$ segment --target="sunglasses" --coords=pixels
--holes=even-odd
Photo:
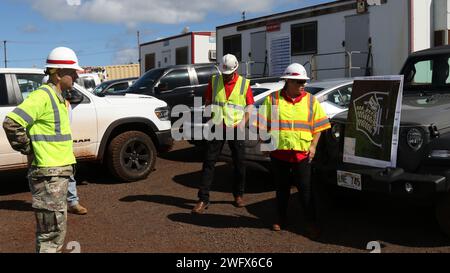
[[[306,81],[304,80],[290,80],[294,83],[295,83],[299,85],[305,85],[306,83]]]

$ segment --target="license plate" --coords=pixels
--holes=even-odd
[[[362,189],[362,182],[361,175],[359,174],[352,173],[338,170],[337,173],[337,182],[338,186],[339,186],[352,189],[361,191]]]

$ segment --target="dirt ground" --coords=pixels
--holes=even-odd
[[[244,209],[232,206],[231,182],[233,178],[232,166],[223,162],[217,164],[216,177],[211,194],[212,204],[205,215],[195,216],[190,213],[197,199],[197,185],[201,176],[202,150],[194,147],[186,142],[178,142],[172,151],[161,155],[157,160],[156,169],[146,180],[130,183],[120,183],[111,178],[102,167],[94,164],[80,164],[77,172],[78,188],[81,203],[90,211],[84,216],[69,214],[66,243],[78,241],[81,252],[121,253],[126,252],[165,253],[248,253],[371,252],[367,248],[368,242],[377,241],[381,246],[381,252],[450,252],[450,240],[440,233],[431,204],[414,200],[396,199],[370,195],[352,196],[345,195],[339,198],[327,199],[320,208],[323,235],[317,240],[313,241],[304,236],[302,214],[297,198],[297,194],[293,189],[290,207],[290,225],[288,229],[277,233],[270,230],[275,214],[275,194],[272,180],[269,172],[255,164],[249,165],[247,173],[247,193],[245,197],[247,205]],[[26,253],[34,251],[35,221],[30,202],[31,198],[25,177],[25,171],[0,173],[0,252]],[[67,246],[66,252],[70,252],[72,243]]]

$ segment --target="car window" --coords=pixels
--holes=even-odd
[[[35,90],[42,85],[42,83],[44,76],[43,74],[16,74],[16,79],[20,89],[22,95],[22,99],[24,100],[28,97],[31,92]]]
[[[436,55],[409,60],[407,65],[403,73],[404,74],[405,90],[416,90],[420,91],[429,90],[437,90],[436,88],[447,91],[450,84],[450,55],[446,54],[442,54]]]
[[[191,84],[189,76],[188,71],[187,69],[177,69],[179,70],[174,70],[170,72],[162,78],[161,77],[160,84],[158,85],[163,85],[167,84],[167,90],[172,90],[178,87],[188,86],[192,85]]]
[[[108,93],[116,93],[120,91],[123,91],[127,89],[129,85],[128,82],[122,82],[124,83],[119,83],[111,85],[106,91]]]
[[[70,96],[74,98],[82,98],[82,101],[79,103],[82,104],[90,103],[90,99],[81,92],[79,91],[75,88],[73,88],[70,92]],[[67,96],[66,97],[67,99]]]
[[[165,70],[163,69],[152,69],[148,71],[141,77],[130,87],[130,91],[132,92],[139,93],[139,90],[153,87],[154,83],[161,77]]]
[[[107,82],[105,82],[99,85],[94,89],[93,93],[96,94],[102,93],[103,90],[108,87],[109,83]]]
[[[83,78],[83,83],[85,88],[89,90],[89,89],[93,90],[96,87],[95,80],[90,78],[85,78],[84,80]]]
[[[323,88],[318,87],[306,86],[305,89],[307,92],[314,95],[323,90],[325,89]]]
[[[265,92],[271,89],[265,88],[252,88],[253,97],[254,96],[256,96]]]
[[[218,73],[217,69],[213,66],[209,66],[205,67],[202,67],[196,68],[197,76],[199,84],[208,84],[209,80],[210,80],[212,75]]]
[[[1,106],[9,105],[8,97],[8,93],[7,91],[5,75],[4,74],[0,74],[0,106]]]
[[[327,101],[328,101],[336,105],[341,107],[348,108],[350,102],[353,84],[349,85],[347,85],[343,87],[337,89],[331,92],[327,97]]]

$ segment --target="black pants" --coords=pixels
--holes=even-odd
[[[287,212],[290,195],[291,184],[297,187],[300,197],[300,203],[304,210],[306,215],[305,216],[307,221],[314,222],[316,218],[311,179],[311,165],[307,159],[299,163],[292,163],[271,158],[272,168],[276,186],[276,192],[278,220],[282,223],[286,223],[287,219]]]
[[[214,177],[215,165],[225,143],[227,141],[232,153],[232,157],[234,168],[233,195],[235,196],[243,196],[245,189],[245,176],[246,168],[244,163],[245,149],[245,140],[215,140],[208,141],[206,145],[206,152],[203,164],[202,177],[201,184],[199,188],[198,197],[200,201],[209,202],[209,193]],[[234,134],[234,139],[236,139],[236,131]],[[224,134],[224,139],[226,139]]]

